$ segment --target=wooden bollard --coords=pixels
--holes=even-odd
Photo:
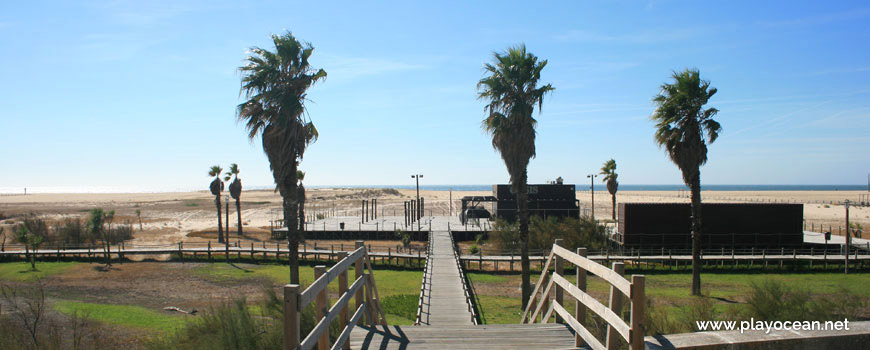
[[[208,241],[207,252],[207,254],[209,262],[213,261],[212,260],[211,253],[211,243],[212,242]]]
[[[315,324],[324,318],[328,312],[329,303],[328,298],[328,288],[323,288],[317,295],[315,299],[316,315]],[[330,348],[329,339],[329,328],[328,326],[322,334],[317,343],[318,350],[327,350]],[[326,267],[322,265],[314,266],[315,281],[326,273]]]

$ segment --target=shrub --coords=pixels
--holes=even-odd
[[[535,250],[540,249],[549,249],[557,238],[564,239],[564,246],[570,248],[585,247],[589,249],[599,249],[604,247],[605,240],[604,227],[591,218],[585,217],[581,219],[552,217],[545,218],[534,216],[530,219],[529,236],[529,249]],[[503,220],[496,220],[490,237],[501,250],[520,251],[518,226],[514,223],[508,223]]]
[[[175,334],[164,339],[155,340],[147,347],[151,349],[225,349],[229,350],[256,349],[283,349],[283,299],[279,298],[274,289],[268,287],[265,292],[267,296],[259,308],[259,313],[253,313],[244,298],[237,299],[211,307],[209,311],[197,321],[190,324]],[[304,338],[315,326],[315,315],[313,303],[305,308],[300,317],[301,321],[300,330],[301,334]],[[332,343],[340,332],[337,320],[330,325],[330,339]]]
[[[469,248],[469,253],[472,254],[477,254],[481,252],[481,250],[477,243],[473,243]]]
[[[867,306],[867,301],[844,290],[834,295],[828,295],[813,297],[811,292],[805,289],[791,288],[778,281],[772,280],[766,280],[760,283],[752,283],[748,299],[745,318],[754,318],[758,320],[802,320],[817,321],[840,320],[844,318],[856,318],[859,311]]]

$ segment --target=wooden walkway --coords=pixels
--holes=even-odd
[[[426,289],[424,293],[420,322],[421,325],[472,325],[472,315],[469,310],[463,287],[464,282],[461,277],[452,241],[447,231],[435,231],[431,240],[432,248],[428,257]]]
[[[551,323],[549,324],[520,324],[421,326],[378,326],[372,327],[356,326],[351,334],[350,344],[351,349],[408,350],[446,350],[513,349],[574,349],[574,335],[565,325]]]

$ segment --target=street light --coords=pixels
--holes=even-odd
[[[594,180],[597,175],[595,174],[590,174],[585,177],[590,178],[591,192],[592,197],[591,198],[591,216],[594,220]]]
[[[418,226],[418,231],[422,230],[421,229],[420,216],[420,205],[419,186],[419,182],[420,178],[424,178],[422,174],[415,174],[410,177],[416,179],[416,209],[414,214],[417,220]]]
[[[845,199],[844,205],[846,212],[846,247],[845,254],[846,252],[845,259],[845,274],[848,274],[849,260],[849,250],[851,243],[851,237],[849,223],[849,211],[850,201]]]

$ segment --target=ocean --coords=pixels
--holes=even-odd
[[[42,193],[154,193],[207,191],[206,186],[188,187],[176,186],[154,187],[120,186],[44,186],[40,187],[27,187],[27,194]],[[868,185],[742,185],[728,185],[714,184],[712,185],[702,185],[702,190],[715,191],[863,191],[868,190]],[[669,185],[653,184],[619,184],[619,191],[671,191],[688,190],[687,186],[675,184]],[[492,191],[492,185],[476,185],[463,184],[459,185],[420,185],[420,190],[432,190],[445,191],[449,190],[462,191]],[[413,189],[417,187],[413,184],[397,185],[315,185],[305,186],[309,188],[380,188]],[[0,195],[19,195],[24,193],[24,187],[0,187]],[[246,185],[244,190],[269,190],[274,189],[274,185]],[[589,189],[588,183],[575,185],[577,190],[584,191]],[[596,183],[596,190],[604,191],[605,187],[603,183]]]

